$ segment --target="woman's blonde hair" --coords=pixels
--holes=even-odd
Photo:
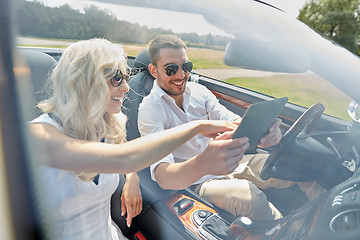
[[[120,45],[112,43],[108,40],[95,38],[97,39],[79,41],[69,46],[63,53],[58,63],[51,73],[49,87],[51,97],[37,105],[45,113],[53,113],[56,117],[61,125],[66,135],[74,138],[92,141],[100,141],[104,138],[110,139],[116,143],[121,143],[126,140],[125,117],[122,113],[116,115],[105,113],[110,96],[109,88],[107,82],[111,74],[104,75],[104,69],[112,69],[114,74],[117,68],[123,73],[127,73],[126,54]],[[89,180],[97,174],[91,174],[77,173],[84,180]]]

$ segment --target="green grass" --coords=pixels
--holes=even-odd
[[[347,108],[351,100],[348,96],[324,80],[317,77],[316,81],[313,80],[314,76],[304,75],[279,75],[277,76],[254,78],[231,78],[224,81],[228,83],[246,88],[272,96],[279,98],[280,97],[288,97],[289,102],[305,107],[309,107],[319,102],[325,105],[325,113],[340,118],[347,120],[351,120],[350,119],[347,113]]]
[[[128,56],[134,56],[134,57],[138,55],[142,50],[146,48],[146,46],[142,45],[122,45],[126,52]]]
[[[224,51],[220,50],[209,49],[199,48],[188,48],[188,56],[190,60],[194,63],[194,69],[209,68],[230,68],[227,66],[223,63]]]
[[[230,68],[224,64],[222,60],[224,55],[224,51],[220,50],[211,49],[199,48],[190,47],[187,52],[188,54],[189,59],[194,63],[194,69],[209,68]],[[142,50],[146,48],[146,46],[142,45],[123,45],[129,56],[135,56]]]

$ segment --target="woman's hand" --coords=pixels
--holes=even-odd
[[[139,214],[142,210],[142,198],[139,183],[139,178],[137,174],[138,173],[130,173],[126,175],[126,181],[122,190],[121,201],[121,215],[124,216],[127,212],[127,216],[126,218],[127,222],[127,226],[130,227],[132,219]]]
[[[204,120],[200,122],[202,123],[203,127],[200,132],[203,135],[210,138],[214,138],[216,137],[221,133],[229,131],[233,131],[238,125],[237,123],[223,120]]]

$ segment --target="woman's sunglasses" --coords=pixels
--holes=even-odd
[[[118,87],[122,84],[124,80],[128,83],[130,80],[130,76],[127,74],[123,74],[120,69],[117,69],[114,76],[113,74],[112,78],[111,76],[110,82],[114,87]],[[111,69],[104,69],[104,73],[107,74],[108,74],[114,71]]]
[[[183,71],[187,73],[191,71],[193,68],[193,63],[189,61],[188,62],[184,62],[184,63],[179,65],[175,64],[170,64],[165,66],[164,69],[163,69],[168,76],[172,76],[176,74],[178,72],[179,68],[180,65],[183,70]]]

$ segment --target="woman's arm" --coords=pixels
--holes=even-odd
[[[218,133],[233,130],[237,125],[227,121],[200,121],[195,121],[167,130],[136,139],[123,144],[111,144],[74,139],[65,135],[53,126],[49,124],[34,123],[30,123],[30,129],[34,136],[44,145],[45,159],[45,164],[51,167],[73,171],[108,173],[122,173],[124,174],[138,171],[148,166],[164,157],[175,150],[178,147],[199,133],[209,137],[214,137]]]
[[[133,218],[139,214],[142,210],[143,203],[142,202],[142,197],[140,188],[139,183],[139,176],[135,173],[128,173],[130,174],[126,174],[126,180],[124,186],[122,190],[121,201],[121,214],[122,216],[127,215],[126,218],[127,226],[130,227]]]

